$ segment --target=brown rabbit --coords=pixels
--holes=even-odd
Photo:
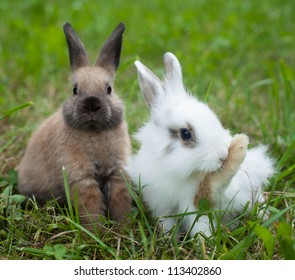
[[[85,225],[98,221],[98,215],[109,215],[112,219],[119,221],[123,219],[130,209],[131,203],[131,197],[127,189],[124,178],[124,166],[131,152],[130,142],[127,125],[124,119],[124,105],[113,90],[113,83],[116,71],[119,65],[122,43],[122,37],[125,27],[124,23],[119,24],[105,43],[100,52],[94,66],[90,65],[83,45],[69,23],[65,23],[63,27],[68,46],[72,72],[73,92],[60,109],[45,121],[37,131],[33,134],[19,167],[19,182],[18,186],[20,193],[30,197],[34,196],[36,200],[42,203],[53,198],[57,199],[61,204],[66,202],[62,170],[63,165],[67,172],[72,201],[77,186],[78,206],[81,222]]]

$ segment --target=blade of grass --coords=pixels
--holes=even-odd
[[[12,144],[17,137],[13,137],[13,138],[9,140],[6,144],[1,147],[0,148],[0,153],[1,153],[8,147]]]
[[[146,217],[143,203],[141,198],[142,196],[141,194],[142,190],[141,186],[140,179],[139,180],[138,186],[140,186],[139,189],[139,194],[137,195],[133,189],[130,183],[125,179],[125,183],[132,198],[138,208],[141,218],[149,232],[150,235],[154,234],[153,233],[152,229],[147,217]]]
[[[115,250],[114,250],[108,246],[100,239],[91,232],[79,224],[77,223],[73,220],[67,217],[65,217],[67,221],[74,225],[75,227],[79,229],[85,233],[98,243],[101,247],[101,248],[105,250],[112,255],[116,259],[120,259],[118,255],[117,255]]]
[[[223,259],[227,259],[240,258],[243,253],[249,248],[255,239],[255,234],[253,230],[253,225],[249,224],[250,228],[250,234],[247,236],[242,240],[233,248],[227,253],[222,256],[221,258]],[[267,228],[268,227],[277,220],[279,219],[286,213],[290,210],[295,207],[295,205],[292,205],[280,211],[273,216],[262,224],[262,228],[263,227]]]
[[[275,246],[275,239],[271,232],[266,228],[257,224],[254,227],[254,232],[263,242],[267,252],[269,258],[271,259],[273,255]]]
[[[74,221],[75,221],[75,217],[74,212],[72,205],[71,197],[70,192],[68,180],[67,173],[65,167],[63,167],[62,170],[63,177],[64,181],[64,185],[66,196],[66,198],[70,215],[71,219]]]
[[[11,115],[17,111],[32,105],[34,104],[32,102],[28,102],[26,103],[25,103],[14,108],[4,113],[4,115],[0,116],[0,121],[5,118]]]

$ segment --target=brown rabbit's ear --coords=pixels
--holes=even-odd
[[[66,22],[63,26],[63,27],[67,42],[69,51],[70,62],[72,70],[74,71],[81,67],[85,66],[89,64],[88,58],[83,44],[80,40],[70,24]]]
[[[122,45],[122,36],[125,29],[125,25],[121,22],[114,30],[110,37],[108,39],[103,46],[95,63],[96,66],[98,66],[102,67],[112,74],[116,71],[119,65]]]

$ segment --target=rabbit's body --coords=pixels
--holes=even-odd
[[[126,133],[127,126],[125,122],[112,131],[106,130],[99,133],[94,131],[82,131],[72,130],[66,125],[61,109],[44,122],[32,137],[27,147],[26,152],[19,169],[20,182],[19,187],[23,193],[29,195],[33,193],[37,200],[44,202],[52,198],[52,194],[58,199],[65,202],[63,177],[61,171],[64,166],[70,179],[69,184],[73,185],[79,182],[79,186],[82,181],[92,179],[97,180],[97,178],[106,179],[117,173],[119,175],[130,153],[129,137]],[[112,154],[108,153],[112,149]]]
[[[262,190],[268,179],[273,173],[273,162],[266,154],[266,150],[263,146],[247,151],[248,139],[246,135],[236,135],[232,137],[229,131],[223,128],[219,120],[208,106],[186,92],[182,83],[181,69],[178,61],[172,54],[168,53],[164,55],[165,77],[162,83],[151,71],[139,62],[136,62],[141,90],[148,104],[151,108],[151,120],[143,126],[136,135],[136,139],[140,142],[141,146],[138,153],[134,155],[128,166],[129,173],[134,182],[139,184],[142,189],[142,197],[155,217],[160,217],[162,225],[167,232],[176,223],[177,217],[164,217],[184,213],[182,224],[183,230],[191,230],[191,235],[201,231],[207,235],[211,234],[208,217],[204,214],[195,222],[199,198],[207,197],[211,203],[212,208],[231,212],[223,216],[225,220],[230,218],[232,214],[243,210],[246,204],[250,201],[249,209],[257,202],[263,201]]]
[[[18,187],[20,192],[30,197],[34,196],[39,202],[44,202],[55,197],[61,204],[66,202],[64,183],[62,168],[66,169],[72,200],[74,201],[76,193],[81,221],[85,225],[97,221],[99,215],[110,215],[113,220],[122,220],[129,210],[131,203],[131,198],[125,183],[124,168],[131,151],[127,125],[124,119],[124,105],[112,89],[115,71],[119,64],[122,36],[124,25],[119,25],[110,38],[105,44],[95,66],[88,65],[88,60],[83,46],[70,26],[65,24],[65,32],[68,41],[71,63],[73,71],[72,79],[73,83],[73,93],[58,111],[46,120],[33,135],[28,145],[24,156],[19,167],[19,182]]]

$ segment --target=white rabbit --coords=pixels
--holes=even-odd
[[[197,219],[197,203],[200,198],[207,197],[211,203],[213,209],[224,210],[224,219],[230,219],[232,212],[241,212],[249,201],[249,211],[256,202],[264,202],[262,189],[274,172],[273,161],[267,156],[265,146],[260,146],[247,151],[248,136],[241,134],[232,137],[229,131],[225,129],[211,109],[205,104],[199,101],[185,90],[182,79],[181,67],[176,57],[171,53],[165,53],[164,58],[165,77],[162,81],[139,61],[135,62],[138,72],[139,82],[142,93],[150,109],[150,120],[139,131],[135,136],[141,145],[138,153],[133,156],[128,165],[127,169],[134,183],[141,187],[143,200],[147,205],[154,216],[160,218],[160,223],[167,232],[176,224],[177,218],[169,216],[185,213],[182,223],[182,229],[190,232],[191,237],[200,231],[209,236],[213,230],[210,226],[208,217],[204,215]]]

